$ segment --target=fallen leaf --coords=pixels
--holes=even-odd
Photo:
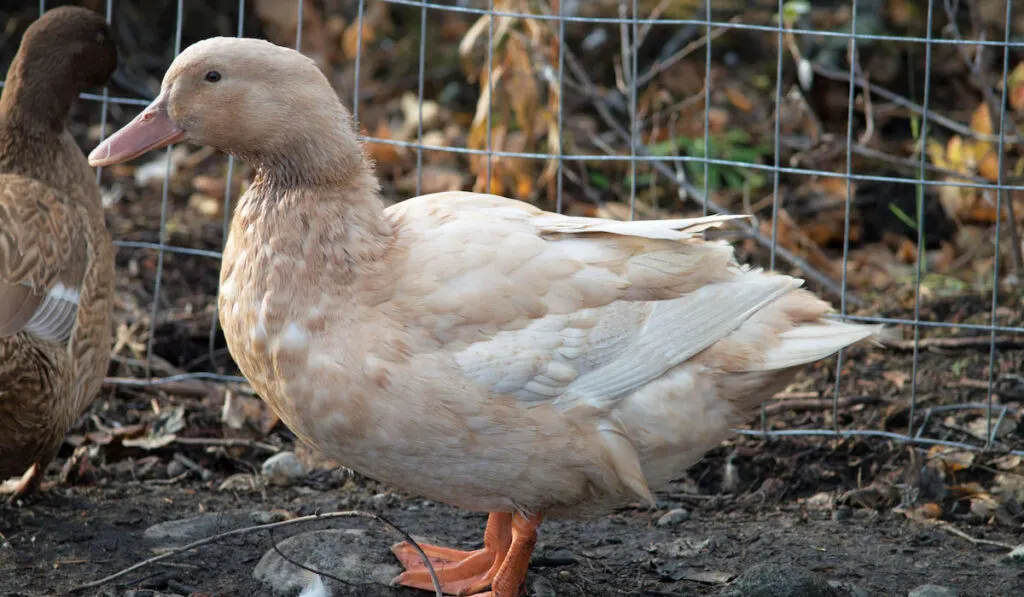
[[[1016,429],[1017,425],[1017,421],[1008,416],[999,420],[997,425],[994,419],[991,431],[993,439],[997,440],[1001,439]],[[967,427],[975,436],[983,439],[989,437],[988,421],[986,417],[979,417],[968,423]]]
[[[750,112],[753,108],[753,102],[742,93],[739,89],[730,86],[725,88],[726,93],[729,100],[735,107],[744,112]]]
[[[684,537],[678,539],[671,544],[668,551],[672,557],[683,558],[694,557],[710,547],[711,543],[711,539],[698,540],[691,537]]]
[[[376,32],[370,23],[364,20],[360,29],[358,21],[351,23],[345,30],[342,36],[342,50],[347,59],[353,60],[356,58],[360,48],[360,30],[361,34],[362,50],[366,51],[367,47],[376,40]]]
[[[882,371],[882,377],[897,387],[897,389],[903,389],[906,383],[909,379],[909,373],[897,370],[897,371]]]
[[[987,102],[980,102],[980,103],[972,114],[970,122],[970,128],[974,131],[982,135],[992,135],[992,123],[990,113]]]

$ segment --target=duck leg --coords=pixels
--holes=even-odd
[[[41,459],[34,462],[30,468],[23,474],[13,492],[9,497],[8,502],[10,505],[14,505],[20,500],[26,500],[35,494],[40,490],[45,474],[44,472],[52,458],[47,459]]]
[[[526,518],[518,514],[502,513],[491,513],[485,533],[484,548],[472,551],[462,551],[430,545],[420,545],[429,558],[446,595],[492,595],[496,597],[517,597],[536,538],[536,528],[540,521],[539,517]],[[392,581],[396,584],[433,591],[433,584],[428,570],[413,547],[404,541],[391,548],[407,570]],[[493,592],[480,593],[492,585],[504,587]],[[513,554],[511,550],[519,550],[520,554]]]
[[[476,593],[473,597],[518,597],[523,589],[530,559],[537,541],[537,531],[542,518],[539,514],[526,517],[516,513],[512,525],[512,543],[504,560],[491,581],[491,591]],[[478,590],[476,586],[472,590]]]
[[[492,512],[489,516],[484,536],[484,547],[478,550],[466,551],[426,544],[418,544],[427,556],[446,594],[457,594],[465,587],[484,580],[488,583],[497,571],[512,541],[512,527],[513,517],[512,513]],[[406,570],[394,579],[393,583],[433,591],[433,583],[429,572],[416,549],[407,542],[395,544],[391,549]]]

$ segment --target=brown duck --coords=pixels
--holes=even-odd
[[[38,488],[45,470],[58,451],[66,431],[98,393],[109,362],[114,273],[113,248],[105,223],[95,174],[64,124],[73,101],[81,91],[105,84],[116,67],[117,53],[111,30],[103,18],[91,10],[70,6],[51,9],[29,26],[7,74],[0,102],[0,480],[25,473],[13,497],[23,497]]]

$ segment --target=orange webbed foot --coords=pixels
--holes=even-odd
[[[518,514],[492,513],[488,520],[483,548],[472,551],[464,551],[430,545],[419,544],[430,561],[445,594],[450,595],[482,597],[518,597],[524,583],[530,557],[536,542],[537,528],[540,522],[540,516],[525,517]],[[406,570],[394,580],[396,584],[433,591],[433,584],[429,571],[415,549],[405,541],[391,548]]]

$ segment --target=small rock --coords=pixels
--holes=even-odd
[[[359,585],[375,584],[378,588],[366,594],[383,595],[399,594],[400,588],[388,589],[393,578],[403,571],[388,549],[391,540],[358,531],[332,529],[306,532],[288,538],[278,543],[277,548],[292,560],[313,569]],[[252,577],[266,585],[278,596],[291,597],[310,584],[309,573],[286,560],[273,548],[265,553],[253,570]],[[324,576],[327,589],[339,594],[347,588]]]
[[[149,527],[144,533],[144,537],[148,542],[164,545],[177,545],[184,544],[222,532],[246,526],[250,526],[255,515],[252,511],[241,510],[216,513],[209,513],[193,517],[159,523]]]
[[[845,597],[848,593],[831,586],[826,577],[809,570],[791,565],[769,564],[758,564],[749,569],[727,590],[719,595],[723,597],[729,596],[758,597]]]
[[[1024,562],[1024,543],[1014,548],[1006,557],[1009,560],[1019,562]]]
[[[281,522],[288,519],[288,516],[286,512],[281,510],[260,510],[251,512],[251,517],[254,524],[258,524],[260,525]]]
[[[274,455],[264,461],[261,471],[271,485],[290,486],[301,482],[306,478],[308,471],[306,467],[292,451],[285,451]]]
[[[268,482],[264,477],[246,473],[237,473],[227,478],[216,488],[220,491],[243,492],[241,491],[253,492],[262,490]]]
[[[829,585],[835,589],[839,590],[843,594],[849,594],[849,597],[870,597],[870,594],[866,590],[861,587],[838,581],[829,581]]]
[[[713,550],[714,545],[712,539],[708,538],[701,541],[691,537],[681,537],[668,546],[667,555],[678,558],[688,558],[696,556],[705,550],[709,552]]]
[[[916,587],[908,593],[908,597],[960,597],[960,591],[937,585],[927,584]]]
[[[657,522],[657,526],[674,526],[686,521],[690,518],[690,514],[685,508],[678,508],[671,510],[660,517]]]
[[[832,515],[832,519],[836,522],[848,522],[853,517],[853,511],[851,507],[844,505],[840,505],[835,508]]]
[[[551,582],[547,579],[543,577],[536,577],[532,583],[532,593],[533,597],[557,597],[557,594]]]
[[[831,508],[834,500],[833,494],[829,492],[819,492],[806,500],[806,505],[809,509],[818,510],[823,510]]]
[[[178,460],[172,460],[167,464],[167,468],[166,473],[168,478],[174,478],[187,471],[186,466]]]

